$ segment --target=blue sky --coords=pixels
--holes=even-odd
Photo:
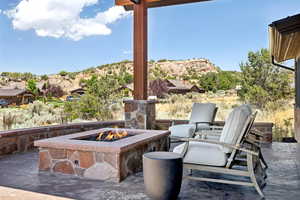
[[[114,6],[114,0],[101,0],[96,5],[95,0],[75,0],[90,3],[83,7],[80,15],[81,19],[97,18],[97,22],[90,19],[89,23],[63,20],[59,21],[52,16],[51,20],[41,20],[39,10],[31,10],[29,15],[24,8],[21,14],[8,17],[4,12],[15,8],[22,0],[0,0],[0,58],[0,71],[30,72],[40,74],[56,73],[62,70],[71,71],[76,71],[91,67],[132,58],[132,16],[124,14],[121,10],[111,11],[109,17],[96,17],[97,13],[102,13]],[[248,51],[255,51],[259,49],[268,47],[268,24],[281,18],[300,13],[300,0],[216,0],[211,2],[188,4],[161,8],[149,9],[149,59],[174,59],[207,58],[224,70],[239,70],[239,63],[246,60]],[[77,28],[75,34],[66,28],[69,24]],[[57,2],[54,8],[63,11],[64,7]],[[57,24],[61,24],[62,29],[57,30]],[[115,15],[118,11],[118,17],[110,21]],[[42,29],[38,35],[36,29]],[[18,20],[13,27],[13,20]],[[58,1],[56,0],[38,0],[42,1]],[[101,26],[101,29],[93,29]],[[93,28],[88,26],[92,23]]]

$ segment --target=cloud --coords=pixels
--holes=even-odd
[[[43,37],[66,38],[77,41],[85,37],[96,35],[109,35],[113,31],[106,25],[111,24],[120,19],[125,17],[130,14],[130,12],[126,12],[123,7],[118,6],[114,6],[103,12],[98,12],[94,17],[88,18],[84,18],[80,17],[80,14],[85,7],[98,4],[98,0],[23,0],[13,9],[5,11],[4,12],[12,21],[14,29],[25,31],[33,29],[37,35]]]
[[[128,54],[132,54],[132,51],[130,50],[125,50],[124,49],[123,54],[128,55]]]

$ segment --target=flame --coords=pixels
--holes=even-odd
[[[107,141],[120,139],[124,137],[128,136],[128,132],[125,130],[122,131],[117,128],[114,130],[113,130],[105,132],[100,132],[97,138],[95,139],[98,141]]]

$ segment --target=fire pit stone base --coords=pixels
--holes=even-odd
[[[144,130],[134,131],[134,129],[127,129],[131,132],[134,132],[136,135],[113,142],[99,142],[76,140],[78,136],[95,134],[95,131],[91,131],[75,134],[53,138],[38,141],[34,144],[39,147],[39,170],[44,171],[49,171],[55,173],[71,174],[82,177],[93,179],[120,182],[128,176],[142,170],[142,156],[145,152],[156,151],[164,151],[168,150],[168,139],[169,131],[158,131]]]

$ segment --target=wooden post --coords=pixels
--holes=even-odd
[[[134,99],[137,100],[147,100],[147,44],[147,9],[146,0],[140,0],[140,4],[134,4]]]
[[[294,115],[294,124],[295,138],[299,143],[300,141],[300,57],[299,57],[295,59],[295,98]]]

